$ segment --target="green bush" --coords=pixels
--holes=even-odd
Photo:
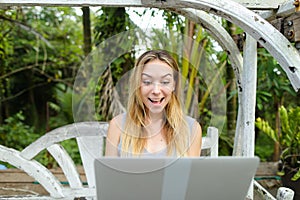
[[[6,119],[5,118],[5,123],[0,126],[0,144],[5,146],[8,147],[13,148],[17,150],[22,150],[31,143],[36,140],[39,136],[39,134],[34,133],[34,128],[24,123],[25,118],[22,111],[20,111],[14,115]]]

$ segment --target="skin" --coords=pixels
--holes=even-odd
[[[166,106],[170,101],[171,95],[175,88],[174,73],[171,67],[167,64],[159,60],[153,60],[145,65],[142,74],[142,78],[140,88],[141,93],[143,102],[147,110],[148,119],[147,119],[145,128],[147,135],[147,143],[145,147],[148,152],[153,153],[158,152],[166,148],[166,142],[164,138],[165,133],[163,128],[164,120],[164,110]],[[122,115],[118,115],[111,120],[109,126],[107,135],[106,156],[117,156],[118,152],[117,147],[120,141],[122,119]],[[201,127],[198,122],[195,122],[193,126],[192,141],[191,145],[187,151],[187,155],[192,157],[196,156],[200,156],[201,146],[201,142],[202,132]]]

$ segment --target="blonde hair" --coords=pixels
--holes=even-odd
[[[139,156],[144,150],[147,141],[146,140],[143,129],[146,125],[147,109],[143,103],[140,90],[141,78],[144,66],[150,61],[159,60],[169,65],[174,71],[175,90],[172,93],[170,101],[165,107],[166,121],[163,128],[165,135],[164,135],[167,145],[167,155],[175,155],[174,150],[177,156],[186,155],[186,151],[188,146],[188,138],[190,130],[189,129],[186,122],[184,113],[182,109],[181,96],[181,83],[179,70],[179,66],[172,56],[167,52],[163,50],[151,50],[144,53],[138,58],[136,62],[130,78],[129,97],[128,101],[126,119],[124,129],[122,132],[122,147],[121,156]]]

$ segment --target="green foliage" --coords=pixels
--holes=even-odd
[[[74,8],[36,7],[17,7],[16,9],[0,10],[0,16],[2,20],[0,32],[0,46],[5,46],[3,53],[5,62],[0,71],[0,78],[1,98],[0,102],[1,110],[5,110],[4,114],[4,118],[12,115],[22,109],[26,119],[26,123],[34,126],[38,132],[42,132],[45,128],[47,121],[46,104],[50,101],[55,101],[53,94],[57,83],[62,83],[71,87],[77,69],[83,57],[83,53],[80,45],[82,36],[80,17],[76,15]],[[0,123],[3,122],[1,118]]]
[[[270,140],[270,138],[268,135],[264,134],[258,134],[256,135],[255,150],[255,155],[256,155],[260,158],[261,162],[264,162],[272,160],[273,153],[274,149],[274,144],[273,140]]]
[[[4,124],[0,127],[0,137],[1,145],[15,149],[21,151],[27,146],[29,145],[33,142],[40,137],[40,134],[35,133],[34,128],[24,123],[25,119],[24,115],[21,111],[6,119]],[[45,150],[38,155],[35,159],[46,166],[50,164],[53,165],[53,158],[50,157],[46,152]],[[6,163],[2,163],[8,167],[13,167]]]
[[[262,131],[269,136],[272,140],[276,142],[278,141],[278,137],[276,133],[275,134],[275,130],[271,127],[267,121],[265,121],[259,117],[260,118],[257,118],[255,123],[256,127]]]
[[[119,33],[126,31],[135,27],[134,23],[132,23],[124,7],[103,7],[98,11],[99,15],[96,18],[94,30],[95,37],[94,42],[96,46],[113,36]],[[122,75],[133,67],[134,61],[130,53],[126,53],[125,55],[122,55],[114,60],[110,65],[111,71],[113,72],[112,75],[113,81],[116,82],[119,80]],[[115,47],[113,48],[106,49],[106,54],[115,55],[119,55],[114,51],[118,51],[118,48],[122,48],[118,45],[123,44],[122,41],[114,41],[116,45],[110,44]],[[130,41],[130,38],[127,39]]]
[[[13,148],[18,150],[22,150],[29,144],[36,140],[39,136],[39,134],[34,133],[34,128],[29,126],[24,123],[25,119],[24,115],[21,111],[6,119],[4,124],[0,126],[0,137],[1,145],[2,145]]]
[[[298,168],[298,173],[293,176],[292,180],[296,181],[300,176],[300,119],[300,107],[292,108],[288,110],[281,106],[280,110],[281,122],[282,134],[280,140],[281,145],[282,143],[283,149],[281,156],[281,160],[283,161],[283,169],[286,165],[292,168]]]
[[[267,121],[260,119],[262,118],[257,118],[256,123],[255,122],[257,128],[267,135],[276,142],[278,142],[282,151],[281,156],[281,160],[283,164],[283,168],[279,175],[283,175],[286,168],[294,168],[298,170],[298,173],[294,176],[293,176],[292,180],[297,180],[300,176],[300,119],[300,107],[286,109],[284,106],[281,106],[279,110],[280,114],[280,121],[281,133],[278,137],[275,133],[275,130],[271,127]]]
[[[276,60],[264,49],[260,48],[258,51],[258,79],[257,96],[256,100],[258,109],[265,112],[269,112],[275,109],[271,106],[278,104],[276,103],[284,104],[284,99],[288,96],[295,97],[296,94],[291,85],[289,80],[284,72]]]
[[[232,155],[233,147],[233,138],[230,137],[226,134],[220,134],[219,139],[219,155],[222,156],[228,156]]]
[[[69,124],[74,122],[73,115],[72,104],[73,106],[72,97],[73,89],[69,88],[62,84],[58,84],[56,88],[55,93],[55,101],[51,102],[48,102],[49,107],[51,112],[51,115],[49,121],[49,127],[54,128],[59,127],[63,125]]]

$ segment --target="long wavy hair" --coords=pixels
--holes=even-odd
[[[150,50],[142,54],[137,60],[134,68],[131,74],[130,78],[129,95],[127,109],[126,119],[124,127],[124,131],[122,131],[122,147],[121,156],[140,156],[144,150],[147,142],[145,135],[144,127],[146,127],[147,113],[147,109],[142,101],[141,90],[140,91],[142,73],[145,65],[150,61],[159,60],[166,63],[168,65],[174,70],[173,75],[175,83],[175,90],[171,93],[171,98],[165,108],[165,122],[163,127],[164,135],[167,145],[167,155],[172,156],[170,155],[182,156],[186,155],[186,151],[188,146],[188,138],[190,130],[187,125],[182,107],[181,96],[181,81],[178,64],[168,52],[163,50]]]

